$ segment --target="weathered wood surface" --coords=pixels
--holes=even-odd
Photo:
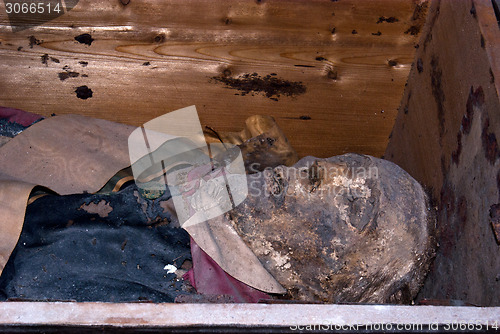
[[[440,247],[432,270],[421,293],[423,298],[455,299],[479,305],[489,306],[500,305],[500,263],[499,248],[490,222],[498,218],[496,208],[500,208],[500,151],[497,141],[500,137],[499,65],[500,53],[500,30],[490,0],[444,1],[435,0],[431,5],[414,66],[411,72],[398,117],[385,156],[402,167],[431,190],[439,210],[438,217],[440,236]]]
[[[193,104],[197,106],[202,123],[220,131],[239,131],[250,114],[273,115],[301,156],[310,155],[326,157],[347,152],[355,152],[381,156],[386,147],[414,55],[419,26],[423,23],[426,5],[414,0],[342,1],[171,1],[122,1],[100,1],[82,0],[71,11],[43,25],[15,33],[11,31],[3,2],[0,3],[0,104],[46,115],[77,113],[135,125],[139,125],[167,112]],[[288,97],[286,88],[279,96],[266,93],[244,94],[212,78],[219,77],[227,82],[253,72],[264,78],[272,73],[287,82],[300,82],[305,91]],[[93,91],[92,98],[78,99],[74,89],[85,85]],[[89,33],[94,40],[90,46],[75,41],[75,36]]]

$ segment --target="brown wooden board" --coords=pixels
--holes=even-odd
[[[101,1],[81,0],[71,11],[53,20],[23,31],[12,32],[3,2],[0,3],[0,104],[46,115],[74,113],[107,119],[137,126],[158,116],[185,106],[196,105],[203,125],[208,125],[219,131],[240,131],[247,117],[253,114],[273,115],[301,156],[312,155],[326,157],[347,152],[365,153],[380,157],[384,152],[414,55],[420,29],[425,19],[426,3],[414,0],[340,1],[228,1],[157,1]],[[243,95],[241,90],[231,88],[223,82],[258,89],[271,88],[270,95],[260,92]],[[92,98],[77,99],[76,89],[84,85],[92,90]],[[80,34],[89,34],[93,40],[90,45],[74,40]],[[269,84],[271,76],[280,79],[281,84],[291,83],[291,87]],[[252,77],[238,81],[239,77],[254,73],[264,80],[256,82]],[[81,88],[84,97],[89,92]]]
[[[500,304],[500,247],[496,242],[494,230],[500,198],[500,152],[497,141],[500,137],[499,64],[500,29],[490,0],[461,1],[435,0],[430,7],[427,21],[392,135],[385,156],[402,167],[431,190],[438,207],[439,250],[433,268],[421,293],[421,298],[454,299],[478,305],[489,306]]]

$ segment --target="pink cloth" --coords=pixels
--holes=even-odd
[[[6,119],[7,121],[16,123],[26,127],[34,123],[34,122],[44,118],[43,116],[13,108],[3,107],[0,106],[0,119]]]
[[[193,263],[193,268],[186,273],[183,278],[188,280],[198,293],[208,295],[228,295],[233,297],[235,302],[240,303],[256,303],[262,300],[268,300],[272,298],[269,295],[259,290],[253,288],[237,280],[228,274],[199,247],[191,237],[191,251]]]

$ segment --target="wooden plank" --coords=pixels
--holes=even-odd
[[[117,303],[7,302],[0,304],[0,332],[12,333],[16,327],[25,330],[41,329],[38,327],[27,327],[35,325],[54,326],[50,329],[81,326],[81,330],[95,329],[101,326],[109,326],[110,329],[131,328],[149,333],[169,329],[176,332],[218,332],[223,328],[227,332],[255,333],[252,329],[260,329],[264,332],[276,332],[287,333],[306,330],[315,333],[324,331],[335,332],[344,330],[378,332],[402,331],[423,332],[446,331],[443,325],[450,325],[470,324],[474,327],[464,327],[469,329],[486,331],[498,321],[499,308],[454,307],[440,306],[367,305],[325,305],[297,304],[293,305],[239,304],[181,304]]]
[[[82,0],[70,12],[40,26],[13,33],[5,12],[4,3],[0,3],[0,104],[46,115],[76,113],[137,125],[170,111],[193,104],[197,106],[203,125],[209,125],[219,131],[239,131],[250,114],[274,115],[300,156],[311,155],[326,157],[347,152],[355,152],[381,156],[385,149],[413,58],[418,37],[409,31],[416,33],[425,16],[425,3],[421,6],[413,0],[341,1],[189,1],[131,1],[125,6],[119,0],[100,2]],[[256,72],[262,79],[273,73],[286,82],[300,82],[305,88],[305,93],[288,96],[284,93],[267,97],[263,92],[242,96],[241,92],[213,79],[221,76],[233,79]],[[85,85],[93,91],[92,97],[85,100],[76,97],[75,88]],[[94,40],[90,45],[78,43],[73,37],[88,32]],[[59,75],[70,76],[61,81]],[[387,20],[393,16],[397,21]]]
[[[500,32],[490,0],[457,1],[449,0],[434,0],[431,5],[414,66],[411,72],[393,132],[385,156],[405,169],[413,176],[429,188],[435,198],[438,209],[439,250],[432,270],[421,293],[421,298],[456,299],[478,305],[490,306],[500,304],[500,260],[497,243],[490,223],[500,200],[500,153],[497,140],[500,136],[500,104],[498,87],[500,78],[498,68]]]

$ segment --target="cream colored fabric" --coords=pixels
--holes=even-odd
[[[2,271],[16,245],[22,229],[28,197],[34,185],[29,183],[22,182],[11,180],[0,179],[0,275]]]
[[[63,195],[68,194],[97,191],[118,171],[130,165],[128,153],[128,137],[135,128],[127,125],[76,115],[53,116],[31,126],[0,148],[0,172],[9,178],[47,187]]]
[[[31,191],[35,185],[42,185],[61,194],[67,194],[98,191],[115,173],[129,165],[127,138],[134,128],[117,123],[75,115],[66,115],[49,118],[33,125],[0,147],[0,275],[16,245],[21,232],[28,198]]]

